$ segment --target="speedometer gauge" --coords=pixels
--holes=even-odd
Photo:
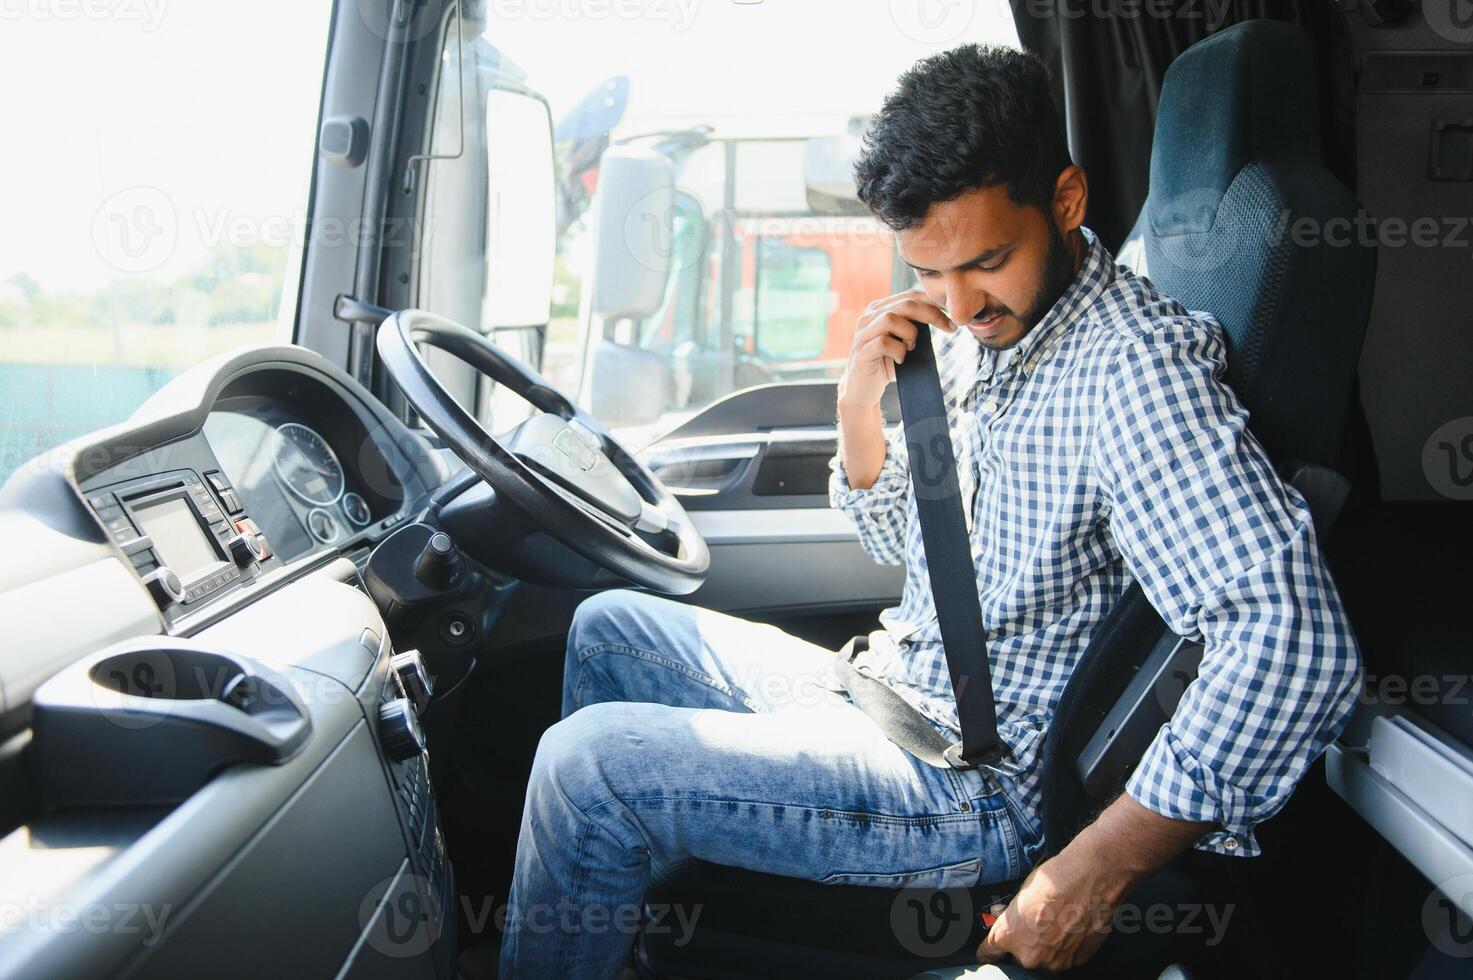
[[[336,455],[322,436],[307,426],[290,421],[277,427],[273,455],[273,465],[278,478],[292,493],[309,504],[325,506],[335,503],[343,494],[345,486],[344,473]]]

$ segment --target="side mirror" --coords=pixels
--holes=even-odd
[[[610,342],[602,342],[593,351],[593,379],[590,402],[591,413],[607,426],[634,426],[651,424],[659,419],[669,401],[669,365],[664,354]]]
[[[488,151],[487,170],[486,283],[480,323],[489,329],[538,327],[549,322],[555,260],[556,212],[555,171],[552,125],[547,103],[541,97],[496,87],[486,94],[485,128]]]
[[[660,308],[671,272],[676,263],[674,232],[674,167],[667,157],[648,149],[618,145],[608,150],[600,163],[598,184],[592,205],[595,251],[591,312],[607,322],[622,319],[640,319],[651,316]]]
[[[803,169],[809,207],[815,212],[831,215],[867,215],[869,211],[858,198],[854,178],[854,167],[862,148],[862,136],[866,121],[861,118],[851,120],[847,131],[842,135],[809,138],[805,143]]]

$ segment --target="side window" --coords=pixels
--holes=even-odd
[[[232,347],[292,340],[304,243],[332,3],[321,0],[265,0],[250,4],[96,4],[0,3],[0,130],[11,136],[0,198],[0,483],[37,455],[80,435],[120,422],[177,374]]]
[[[828,346],[831,307],[831,262],[828,252],[822,248],[794,246],[783,241],[759,237],[757,244],[755,307],[756,335],[755,352],[780,370],[782,362],[814,361],[823,357]]]

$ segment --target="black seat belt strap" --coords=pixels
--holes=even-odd
[[[975,567],[973,563],[955,460],[929,325],[918,323],[915,347],[895,369],[913,493],[915,497],[930,582],[962,736],[947,754],[948,761],[960,768],[972,768],[995,760],[1004,750],[999,737]]]

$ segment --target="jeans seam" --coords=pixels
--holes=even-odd
[[[820,883],[829,883],[838,878],[852,879],[856,877],[874,879],[913,879],[922,875],[966,869],[970,870],[970,866],[976,866],[980,877],[982,858],[978,856],[959,861],[910,871],[891,873],[879,873],[856,871],[843,871],[835,872],[816,879]]]
[[[579,829],[577,846],[575,854],[573,879],[570,888],[570,895],[580,895],[586,875],[584,858],[588,841],[591,837],[596,824],[591,819]],[[555,960],[566,968],[571,952],[570,947],[573,935],[567,930],[559,930],[561,934]]]
[[[670,796],[661,794],[652,796],[637,796],[625,799],[611,798],[582,811],[591,821],[594,812],[617,803],[633,808],[639,804],[694,803],[705,804],[725,804],[732,803],[765,807],[776,807],[829,815],[829,819],[845,819],[854,822],[868,822],[910,827],[914,826],[964,824],[975,819],[976,813],[946,813],[927,815],[905,816],[854,811],[792,803],[777,803],[770,801],[708,796]]]
[[[994,822],[1000,829],[1004,842],[1007,855],[1008,873],[1005,880],[1014,880],[1020,877],[1022,863],[1019,840],[1013,820],[1006,807],[991,811],[991,815],[996,818]]]
[[[615,651],[670,669],[739,702],[750,711],[757,712],[757,706],[746,693],[726,685],[711,675],[694,669],[684,664],[659,655],[651,651],[616,643],[598,643],[580,650],[578,656],[579,667],[585,667],[588,660],[598,653],[606,651]],[[585,671],[580,671],[579,683],[575,691],[575,703],[582,707],[579,692],[587,675]]]
[[[1026,827],[1027,835],[1031,837],[1036,833],[1032,830],[1033,821],[1029,819],[1026,811],[1015,793],[1010,790],[1006,778],[998,774],[990,774],[989,779],[993,783],[1005,802],[1007,813],[1016,833],[1022,834]],[[1038,836],[1042,837],[1042,826],[1037,832]],[[1022,847],[1020,835],[1019,840],[1020,851]]]

